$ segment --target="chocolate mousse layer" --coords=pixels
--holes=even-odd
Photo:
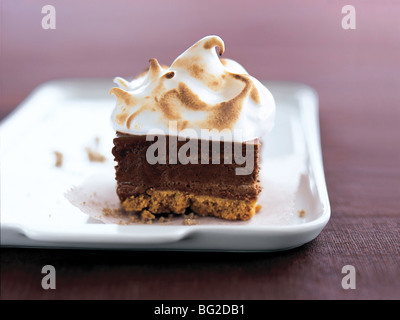
[[[199,139],[191,139],[191,146],[197,145],[197,153],[191,153],[194,149],[187,150],[189,139],[180,142],[176,137],[165,136],[165,148],[160,147],[155,151],[157,140],[161,144],[156,136],[153,141],[147,141],[145,135],[128,135],[117,132],[114,142],[113,154],[117,163],[116,167],[117,193],[122,202],[128,198],[144,194],[149,189],[169,191],[178,191],[197,195],[240,200],[256,200],[261,190],[258,178],[259,170],[259,160],[258,156],[260,145],[258,140],[241,143],[237,142],[229,143],[222,141],[207,141]],[[238,174],[237,169],[247,167],[251,168],[244,174]],[[184,157],[179,158],[179,152],[186,152]],[[180,159],[184,159],[190,163],[181,163]]]

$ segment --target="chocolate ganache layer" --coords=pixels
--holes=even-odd
[[[147,141],[145,136],[123,134],[118,132],[114,140],[113,154],[117,163],[116,168],[117,194],[122,202],[129,197],[144,193],[148,189],[153,188],[157,190],[175,190],[200,195],[211,195],[217,197],[233,199],[256,199],[261,189],[258,178],[259,168],[258,152],[260,147],[259,141],[255,140],[242,143],[238,142],[208,141],[197,139],[192,139],[192,143],[197,145],[198,153],[184,159],[190,159],[191,162],[183,164],[179,161],[178,152],[187,144],[189,139],[180,142],[176,137],[165,136],[166,150],[157,150],[157,158],[162,160],[154,164],[154,160],[149,161],[149,149],[156,141]],[[237,168],[249,167],[247,174],[238,174]],[[175,154],[170,154],[172,148]],[[240,164],[235,160],[240,158]]]

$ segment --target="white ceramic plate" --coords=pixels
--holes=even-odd
[[[213,218],[196,218],[196,225],[184,225],[182,217],[174,219],[168,224],[127,224],[123,219],[115,220],[103,215],[103,208],[116,208],[119,204],[115,193],[114,164],[111,151],[114,134],[110,124],[110,117],[115,101],[108,93],[113,84],[110,79],[67,79],[46,83],[36,89],[13,114],[1,123],[1,246],[72,248],[163,250],[252,251],[272,251],[290,249],[304,244],[316,238],[330,219],[330,206],[325,182],[320,144],[317,95],[310,87],[300,84],[281,82],[264,82],[275,97],[277,108],[275,127],[264,142],[261,169],[261,181],[263,188],[260,198],[261,210],[249,221],[234,222]],[[105,156],[105,162],[90,162],[86,151],[88,147]],[[62,166],[55,167],[55,151],[63,154]]]

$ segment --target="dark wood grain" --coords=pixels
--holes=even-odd
[[[218,34],[225,40],[226,56],[240,61],[250,73],[262,80],[285,80],[305,83],[315,88],[319,95],[321,136],[326,178],[332,209],[332,218],[321,234],[311,243],[289,251],[274,253],[245,253],[123,252],[1,248],[1,299],[400,299],[400,3],[396,1],[339,0],[331,1],[163,1],[55,1],[2,0],[1,5],[0,117],[4,118],[39,84],[56,78],[133,76],[145,68],[149,58],[156,57],[161,63],[170,64],[175,57],[195,41],[208,34]],[[57,289],[44,291],[41,287],[41,267],[46,264],[55,265],[57,272]],[[41,7],[46,4],[54,4],[57,14],[56,30],[42,30],[41,25]],[[341,286],[342,266],[352,264],[357,270],[357,289],[345,291]],[[341,28],[342,6],[352,4],[356,8],[357,30],[345,30]]]

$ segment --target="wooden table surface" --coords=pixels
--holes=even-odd
[[[315,88],[319,95],[322,149],[328,191],[333,214],[327,226],[315,240],[301,247],[288,251],[272,253],[221,253],[49,250],[41,249],[1,248],[1,299],[400,299],[400,18],[400,2],[387,0],[281,1],[179,1],[55,1],[2,0],[1,5],[1,91],[0,114],[3,119],[40,83],[59,78],[132,76],[143,70],[151,57],[156,57],[161,63],[168,64],[187,47],[205,35],[218,34],[224,39],[226,46],[225,56],[237,60],[254,76],[263,80],[284,80],[304,83]],[[42,266],[52,264],[57,270],[57,286],[55,290],[45,290],[41,288]],[[42,29],[42,6],[52,4],[56,10],[56,29]],[[356,29],[344,29],[342,7],[350,3],[356,10]],[[344,290],[342,268],[346,265],[354,266],[356,273],[356,288]]]

